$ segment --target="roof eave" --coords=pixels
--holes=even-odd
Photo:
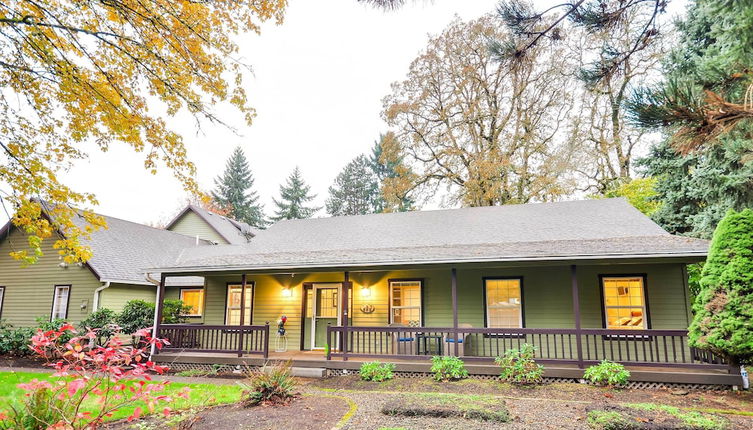
[[[245,265],[167,267],[148,269],[164,273],[220,272],[224,271],[247,270],[252,271],[297,269],[295,270],[352,267],[381,267],[415,265],[432,265],[460,263],[494,263],[535,262],[539,261],[546,262],[619,259],[655,259],[670,258],[705,259],[708,251],[687,251],[679,253],[675,252],[634,254],[593,254],[546,256],[523,256],[502,258],[498,257],[483,258],[408,260],[397,261],[340,263],[334,262],[299,265],[295,263],[259,266]]]

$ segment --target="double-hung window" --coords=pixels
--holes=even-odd
[[[611,329],[644,329],[648,328],[646,319],[647,315],[646,308],[644,278],[640,276],[611,276],[602,278],[602,282],[606,328]]]
[[[486,321],[486,326],[490,328],[523,328],[522,289],[522,280],[519,278],[510,278],[508,279],[485,279]]]
[[[53,303],[51,317],[52,320],[59,319],[67,319],[68,306],[70,294],[71,286],[69,285],[55,285],[54,290]]]
[[[204,290],[200,288],[196,289],[187,289],[185,288],[180,290],[180,299],[184,305],[192,307],[185,315],[191,317],[196,317],[201,316],[203,312],[204,302]]]
[[[240,325],[241,321],[241,306],[242,286],[239,284],[232,284],[227,286],[226,320],[226,325]],[[245,289],[243,310],[244,318],[244,325],[252,325],[253,283],[248,283]]]
[[[421,316],[422,311],[421,307],[422,282],[419,280],[393,280],[389,281],[391,306],[390,323],[416,327],[421,326],[422,321]]]

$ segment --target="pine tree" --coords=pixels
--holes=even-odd
[[[297,166],[287,179],[285,184],[280,186],[280,192],[281,196],[280,200],[274,199],[273,200],[277,208],[273,220],[277,221],[285,219],[300,219],[309,218],[315,214],[322,207],[307,207],[306,204],[314,199],[316,195],[310,195],[310,186],[306,184],[301,175],[300,169]]]
[[[333,216],[352,215],[358,215],[378,212],[380,208],[379,203],[379,186],[377,177],[370,165],[368,158],[363,153],[348,163],[335,179],[333,185],[329,187],[329,196],[326,202],[326,212]]]
[[[240,147],[236,147],[226,164],[224,173],[215,179],[216,189],[211,193],[214,200],[221,206],[229,208],[229,216],[239,221],[244,222],[256,228],[265,228],[267,224],[264,213],[263,205],[259,201],[259,196],[253,189],[254,179],[244,152]]]
[[[753,359],[753,270],[753,210],[747,209],[740,212],[730,211],[719,224],[714,234],[707,261],[704,266],[700,282],[701,288],[693,306],[694,318],[689,328],[689,346],[709,350],[727,358],[734,364],[741,364]]]
[[[395,211],[402,212],[412,210],[415,202],[407,193],[395,196],[396,204],[391,204],[385,197],[385,184],[399,177],[404,169],[408,175],[410,170],[405,166],[401,157],[388,157],[384,150],[384,143],[391,139],[395,139],[392,132],[380,135],[379,139],[374,144],[368,159],[370,167],[376,176],[378,181],[379,193],[376,203],[377,212]]]

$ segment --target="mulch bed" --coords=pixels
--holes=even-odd
[[[345,400],[338,398],[312,395],[298,398],[283,406],[263,406],[245,407],[241,405],[231,405],[208,408],[196,413],[185,412],[180,426],[168,427],[155,419],[142,420],[142,422],[152,423],[157,428],[177,428],[183,430],[239,430],[243,429],[266,430],[331,430],[349,410],[349,406]],[[121,430],[134,428],[131,423],[118,423],[107,428]]]
[[[417,417],[452,418],[463,418],[473,420],[503,423],[511,421],[505,402],[490,396],[429,395],[417,394],[395,395],[381,407],[381,412],[386,415],[393,416]]]
[[[725,418],[716,415],[694,412],[678,411],[681,415],[690,416],[691,420],[687,421],[680,416],[661,410],[639,408],[616,405],[607,405],[587,407],[589,425],[595,429],[604,430],[719,430],[731,428],[732,424]],[[694,421],[692,417],[698,417]]]

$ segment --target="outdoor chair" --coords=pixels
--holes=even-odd
[[[406,331],[400,331],[392,333],[392,350],[395,355],[416,355],[416,337],[415,328],[395,323],[389,325],[389,327],[402,327],[406,329]]]
[[[444,341],[444,347],[443,349],[444,355],[454,355],[455,347],[455,342],[457,339],[458,346],[458,356],[462,357],[466,355],[465,354],[464,348],[468,340],[468,336],[460,333],[455,340],[454,334],[449,334],[445,336]],[[472,328],[472,324],[462,323],[458,325],[458,329],[468,328]]]

